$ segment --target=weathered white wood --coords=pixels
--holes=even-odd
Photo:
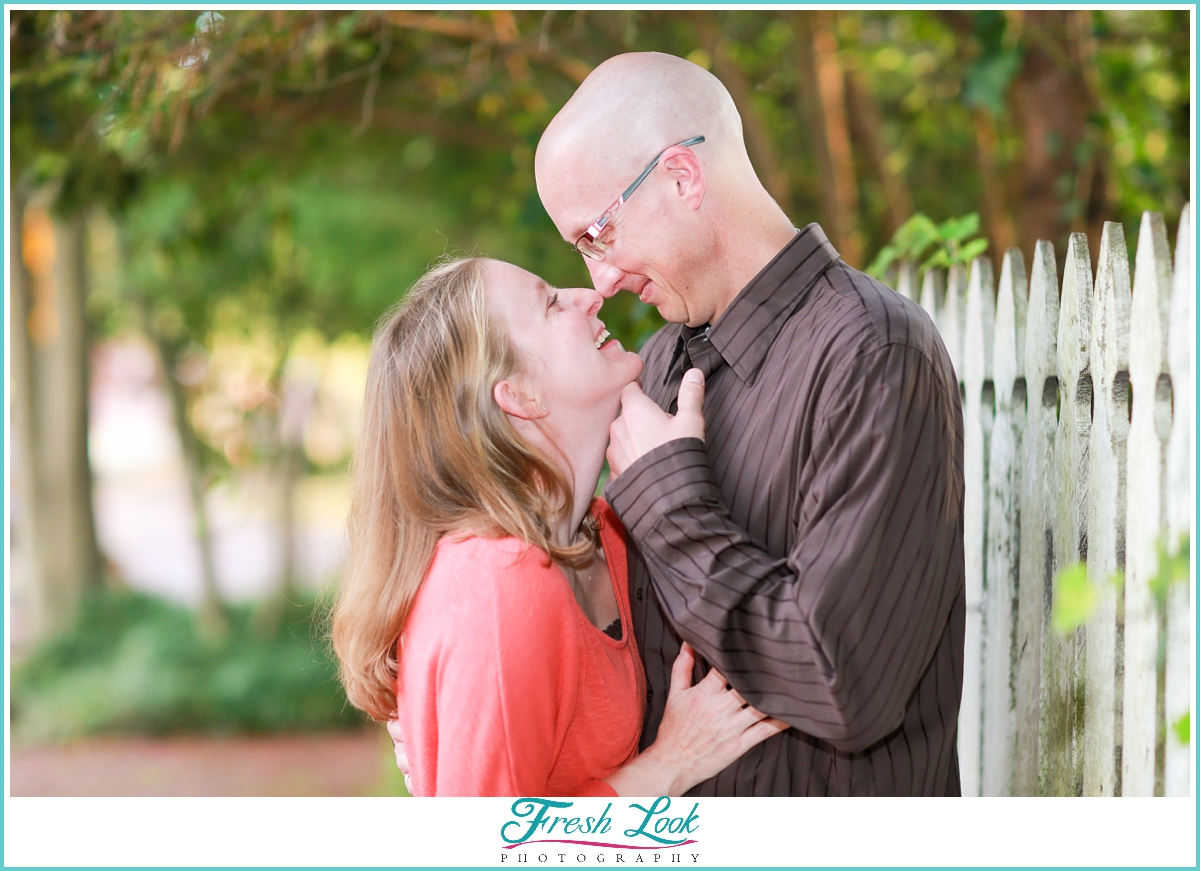
[[[1088,345],[1092,312],[1092,276],[1086,235],[1075,233],[1070,237],[1063,278],[1057,342],[1060,409],[1055,446],[1055,459],[1051,474],[1054,481],[1053,573],[1086,557],[1086,537],[1089,435],[1091,424],[1092,386]],[[1081,662],[1083,629],[1062,639],[1048,623],[1043,632],[1041,717],[1039,743],[1039,793],[1046,795],[1076,795],[1082,792],[1079,703],[1083,691]]]
[[[906,261],[900,264],[895,289],[899,294],[909,299],[915,299],[917,278],[915,265],[910,262]]]
[[[1133,417],[1129,435],[1129,499],[1126,530],[1124,604],[1124,652],[1123,753],[1122,794],[1132,796],[1154,795],[1159,615],[1150,586],[1159,569],[1158,548],[1166,532],[1166,446],[1170,425],[1170,408],[1157,408],[1156,393],[1161,380],[1169,383],[1168,339],[1171,287],[1171,263],[1165,225],[1160,214],[1144,213],[1138,240],[1132,310],[1129,371],[1133,392]],[[1164,416],[1161,428],[1156,418]]]
[[[950,269],[946,287],[945,304],[941,311],[937,325],[945,344],[958,380],[963,381],[963,369],[962,352],[966,313],[967,272],[960,264],[956,264]]]
[[[1173,396],[1173,418],[1167,449],[1167,542],[1174,553],[1181,538],[1190,534],[1194,498],[1191,485],[1190,451],[1193,385],[1191,343],[1194,335],[1192,297],[1196,287],[1193,270],[1191,209],[1189,205],[1184,207],[1178,228],[1170,310],[1168,353],[1171,392]],[[1164,789],[1166,796],[1188,796],[1190,792],[1190,743],[1194,742],[1194,729],[1188,745],[1175,739],[1173,725],[1189,712],[1193,685],[1190,625],[1191,603],[1190,585],[1181,583],[1173,586],[1168,597],[1165,702],[1167,734],[1165,753]],[[1161,411],[1167,399],[1156,394],[1156,410]]]
[[[1194,314],[1192,299],[1196,286],[1192,272],[1193,266],[1191,204],[1183,208],[1178,228],[1170,310],[1170,327],[1168,343],[1168,355],[1172,387],[1174,414],[1168,449],[1169,486],[1167,500],[1169,532],[1175,537],[1190,533],[1194,501],[1192,493],[1190,453],[1193,389],[1192,354],[1192,321]]]
[[[1022,467],[1020,479],[1020,540],[1015,692],[1017,753],[1013,776],[1013,792],[1018,795],[1037,794],[1040,752],[1042,641],[1049,614],[1053,534],[1054,449],[1058,423],[1059,389],[1057,367],[1057,336],[1059,317],[1059,288],[1054,248],[1050,242],[1038,241],[1031,266],[1029,303],[1025,334],[1024,365],[1028,397],[1026,423],[1021,445]]]
[[[1118,600],[1115,577],[1124,559],[1126,468],[1126,443],[1129,433],[1129,370],[1130,276],[1124,231],[1121,223],[1105,222],[1098,261],[1089,354],[1094,404],[1089,448],[1087,541],[1088,575],[1097,592],[1097,605],[1087,624],[1085,665],[1086,687],[1083,736],[1084,795],[1107,796],[1117,795],[1116,718],[1120,660],[1118,648]]]
[[[922,283],[919,305],[930,315],[936,325],[938,324],[941,313],[945,306],[945,298],[946,294],[944,274],[939,270],[930,269],[926,271]]]
[[[1017,586],[1018,582],[1020,449],[1026,414],[1026,391],[1023,348],[1027,303],[1027,287],[1024,261],[1018,249],[1011,249],[1004,255],[996,305],[993,347],[993,375],[996,409],[988,462],[987,529],[985,546],[983,680],[983,722],[982,795],[988,796],[1013,794],[1013,765],[1016,743],[1013,660]]]
[[[972,263],[967,291],[960,375],[965,393],[964,412],[964,532],[966,623],[962,705],[959,720],[959,761],[963,795],[979,795],[981,787],[983,594],[984,590],[988,443],[995,413],[994,385],[992,379],[992,351],[995,300],[993,270],[990,260],[980,257]]]
[[[1165,616],[1154,608],[1147,584],[1157,573],[1158,545],[1177,548],[1192,524],[1192,248],[1190,206],[1183,210],[1173,271],[1161,218],[1144,216],[1133,287],[1120,225],[1106,225],[1094,286],[1086,238],[1076,233],[1069,242],[1060,295],[1053,247],[1039,241],[1030,266],[1027,301],[1015,251],[1005,257],[997,299],[981,291],[991,284],[990,267],[954,268],[943,291],[943,273],[930,270],[921,283],[920,302],[938,326],[959,379],[964,401],[965,538],[968,607],[959,747],[963,794],[1114,795],[1190,793],[1190,747],[1176,739],[1173,726],[1190,710],[1193,685],[1190,585],[1172,587]],[[1085,560],[1100,602],[1084,629],[1062,638],[1051,627],[1053,578],[1077,560]],[[1117,588],[1108,578],[1124,567],[1126,585]],[[910,298],[916,282],[897,276]],[[1163,730],[1168,734],[1163,756],[1155,758]],[[1165,632],[1165,666],[1159,653]]]

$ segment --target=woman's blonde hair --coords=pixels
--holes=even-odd
[[[348,700],[376,720],[393,719],[396,711],[397,643],[441,536],[469,532],[491,537],[514,536],[542,549],[557,561],[578,566],[592,559],[596,540],[594,525],[568,547],[554,545],[551,531],[571,513],[573,497],[569,481],[545,455],[520,438],[492,397],[496,383],[519,372],[522,362],[504,327],[489,316],[485,286],[487,259],[473,258],[443,262],[421,277],[375,332],[369,365],[350,512],[348,564],[333,607],[332,638]]]

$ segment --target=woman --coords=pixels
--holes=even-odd
[[[593,498],[622,388],[641,374],[641,360],[611,339],[597,315],[602,299],[593,289],[557,289],[511,264],[476,258],[442,264],[420,279],[375,337],[369,370],[350,529],[350,562],[334,613],[333,637],[349,699],[378,721],[400,716],[416,795],[676,795],[718,772],[750,747],[786,726],[748,707],[716,672],[689,688],[693,658],[687,648],[676,661],[667,710],[653,746],[636,753],[647,688],[630,624],[624,532],[606,504]]]

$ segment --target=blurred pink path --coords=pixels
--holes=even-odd
[[[359,731],[308,735],[280,735],[245,737],[99,738],[59,746],[13,747],[11,758],[11,796],[364,796],[387,794],[389,778],[386,766],[393,763],[390,744],[382,727]]]

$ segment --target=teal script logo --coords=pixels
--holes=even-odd
[[[550,809],[565,809],[573,806],[573,802],[563,802],[537,798],[521,798],[512,805],[512,814],[521,819],[527,819],[527,822],[510,821],[502,826],[501,837],[508,844],[528,843],[538,834],[606,834],[611,828],[611,820],[607,815],[612,806],[611,801],[598,817],[572,817],[550,816]]]
[[[644,816],[636,829],[631,828],[624,831],[624,836],[632,838],[643,836],[657,843],[667,845],[678,845],[687,841],[686,836],[675,839],[659,837],[664,834],[691,834],[698,826],[698,803],[694,804],[687,818],[666,816],[666,811],[670,808],[671,802],[667,796],[661,796],[654,801],[649,809],[632,803],[630,807],[642,812]],[[653,832],[647,831],[648,826]]]
[[[613,830],[613,803],[609,802],[598,815],[587,816],[578,812],[572,812],[575,802],[529,797],[517,799],[510,808],[514,818],[502,824],[500,834],[507,848],[528,843],[565,843],[583,846],[647,849],[658,849],[696,843],[692,837],[699,829],[698,801],[694,803],[686,815],[670,814],[672,803],[670,797],[660,796],[647,807],[632,802],[628,807],[628,817],[633,824],[621,831],[628,843],[615,843],[597,838]]]

